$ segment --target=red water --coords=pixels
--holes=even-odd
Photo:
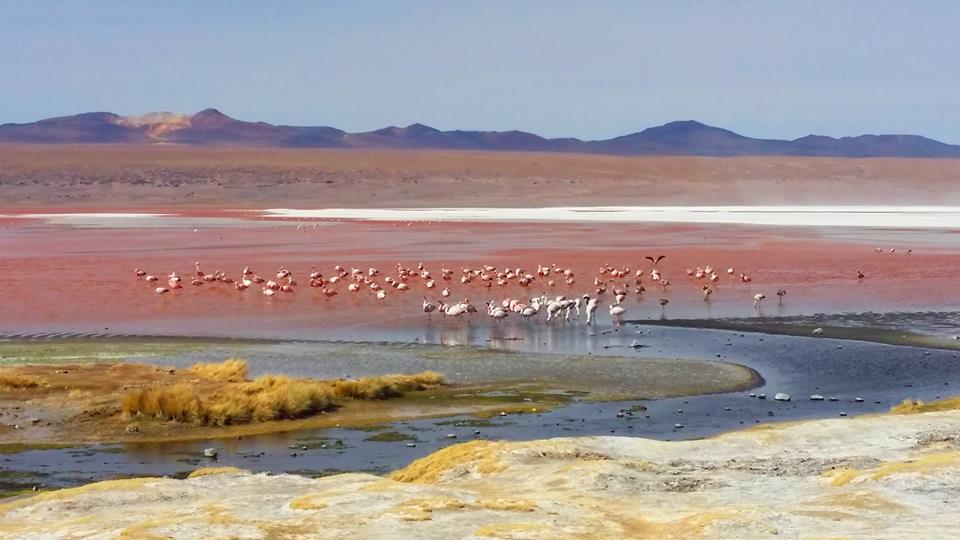
[[[435,301],[444,285],[451,289],[450,301],[467,297],[476,304],[508,297],[526,299],[544,292],[549,296],[593,294],[598,268],[604,264],[651,270],[645,255],[667,255],[658,266],[672,285],[664,289],[643,278],[648,291],[640,301],[631,293],[626,302],[627,318],[746,316],[755,314],[751,299],[758,291],[767,295],[763,311],[767,315],[800,313],[955,309],[960,287],[955,275],[960,267],[960,253],[934,240],[924,231],[888,233],[898,244],[883,243],[885,232],[829,234],[814,229],[632,224],[311,222],[301,231],[295,222],[267,222],[245,215],[246,223],[197,220],[234,214],[206,211],[168,220],[164,228],[69,228],[37,220],[3,219],[0,226],[0,332],[106,332],[270,337],[324,335],[334,330],[353,329],[378,340],[377,330],[423,325],[420,303],[425,294]],[[386,299],[379,301],[368,291],[347,293],[345,280],[336,286],[340,295],[330,298],[305,284],[313,266],[329,277],[334,266],[380,269],[382,278],[394,272],[397,262],[414,269],[419,261],[433,271],[439,285],[430,292],[416,279],[408,292],[390,290]],[[577,284],[548,287],[543,277],[525,289],[515,285],[486,289],[478,280],[466,286],[458,282],[460,267],[478,267],[484,264],[535,271],[539,263],[573,269]],[[207,273],[218,269],[237,279],[245,265],[269,280],[283,264],[301,282],[294,293],[264,297],[257,286],[241,292],[226,284],[189,285],[196,260]],[[710,303],[703,302],[698,281],[687,277],[684,269],[712,265],[722,276]],[[184,288],[160,296],[152,290],[174,270],[185,278]],[[751,284],[743,284],[725,272],[730,266],[753,277]],[[133,276],[136,267],[162,278],[156,285]],[[452,282],[439,281],[440,265],[457,270]],[[876,245],[899,248],[895,254],[873,252]],[[774,293],[779,287],[789,290],[782,306]],[[664,311],[656,301],[662,297],[671,301]],[[490,324],[481,314],[471,324]],[[867,278],[855,278],[859,268]],[[609,292],[601,304],[612,302]]]

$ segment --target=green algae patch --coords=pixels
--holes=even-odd
[[[392,442],[413,441],[417,441],[416,437],[411,435],[393,431],[387,431],[385,432],[378,433],[366,438],[365,441],[376,442]]]

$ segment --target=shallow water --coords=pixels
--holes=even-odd
[[[156,444],[95,445],[83,448],[40,450],[0,456],[2,469],[31,475],[20,482],[58,486],[129,475],[181,475],[210,462],[200,456],[203,448],[213,446],[221,450],[218,465],[233,465],[251,470],[313,474],[360,470],[380,472],[398,468],[441,447],[473,438],[520,440],[565,436],[602,435],[638,436],[669,440],[702,437],[754,424],[797,419],[848,416],[885,411],[905,398],[930,400],[949,395],[960,382],[960,354],[950,351],[852,341],[713,330],[638,326],[627,326],[614,333],[594,335],[539,327],[523,340],[495,339],[479,328],[463,340],[509,350],[615,355],[625,358],[667,357],[732,360],[758,370],[766,382],[753,391],[658,400],[605,403],[579,403],[541,414],[510,415],[480,422],[468,416],[398,422],[385,425],[382,430],[414,436],[416,447],[406,447],[406,441],[382,442],[365,441],[373,432],[338,428],[222,440]],[[254,373],[281,371],[297,375],[322,376],[360,375],[379,372],[436,369],[463,378],[516,375],[516,369],[496,366],[504,357],[478,357],[440,360],[414,352],[419,346],[397,345],[394,350],[409,353],[393,355],[391,362],[356,362],[351,358],[363,345],[301,341],[241,345]],[[184,365],[208,358],[209,352],[190,352],[163,362]],[[440,336],[406,335],[407,343],[439,342]],[[791,402],[773,401],[776,392],[790,393]],[[639,405],[648,409],[618,416],[618,411]],[[809,396],[815,393],[838,400],[810,401]],[[341,350],[333,359],[317,351]],[[766,393],[767,400],[748,396]]]

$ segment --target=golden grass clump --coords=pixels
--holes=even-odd
[[[204,378],[228,382],[239,382],[247,380],[248,371],[246,363],[243,359],[231,358],[219,363],[198,363],[189,368],[190,371],[199,376]]]
[[[303,418],[333,408],[334,402],[329,386],[324,382],[309,380],[298,380],[283,376],[267,375],[253,381],[232,385],[218,402],[228,413],[232,413],[236,416],[226,415],[225,421],[216,420],[209,423],[221,425],[249,422],[251,417],[253,421],[260,422],[278,420]]]
[[[0,370],[0,388],[24,389],[29,388],[35,388],[41,384],[37,379]]]
[[[188,423],[196,423],[200,417],[201,405],[196,389],[185,383],[180,383],[165,387],[149,387],[130,392],[123,396],[121,406],[124,413],[131,415],[138,415],[151,416],[165,420],[173,420]]]
[[[121,408],[125,414],[133,416],[141,415],[160,419],[214,426],[236,425],[260,422],[305,418],[335,408],[337,399],[385,399],[398,396],[407,391],[422,390],[442,384],[444,378],[436,372],[425,372],[413,375],[388,375],[351,380],[325,381],[306,379],[296,379],[279,375],[265,375],[251,381],[244,380],[237,382],[231,380],[246,374],[246,366],[241,360],[229,360],[220,364],[199,364],[190,369],[205,378],[220,381],[220,385],[179,383],[169,386],[147,387],[129,392],[122,397]]]
[[[925,403],[921,401],[915,401],[907,399],[891,408],[890,412],[894,414],[911,414],[955,410],[960,409],[960,396],[935,401],[930,403]]]
[[[130,392],[123,396],[121,408],[128,415],[141,415],[182,422],[218,426],[301,418],[332,408],[334,404],[328,386],[322,382],[299,380],[278,376],[265,376],[254,381],[230,384],[208,396],[200,396],[195,387],[182,383],[166,387],[149,387]]]
[[[410,375],[399,374],[365,377],[355,380],[337,380],[332,383],[333,395],[338,398],[347,399],[354,399],[377,400],[401,396],[404,392],[417,391],[434,388],[444,383],[443,375],[432,371],[426,371],[418,374]]]

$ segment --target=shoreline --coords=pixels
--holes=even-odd
[[[388,474],[351,473],[315,478],[291,474],[263,474],[232,466],[197,467],[185,478],[135,477],[10,498],[0,503],[4,533],[24,536],[55,532],[67,528],[87,534],[196,536],[227,535],[241,527],[265,536],[278,531],[305,530],[322,521],[332,535],[382,536],[387,532],[412,537],[444,537],[454,527],[482,536],[544,535],[560,526],[569,531],[594,530],[602,526],[610,538],[671,536],[721,538],[809,535],[828,530],[838,535],[905,536],[938,536],[956,521],[957,477],[960,455],[944,436],[960,427],[960,414],[953,410],[906,415],[881,415],[851,419],[818,420],[741,430],[706,439],[670,442],[628,437],[569,437],[519,442],[474,441],[441,449]],[[116,513],[117,500],[122,500],[128,512]],[[932,492],[943,505],[928,505]],[[162,489],[167,498],[157,499],[156,490]],[[64,513],[64,504],[77,510]]]
[[[778,322],[775,317],[749,322],[740,318],[718,319],[665,319],[661,320],[647,319],[625,320],[624,323],[639,326],[656,326],[661,327],[718,330],[773,335],[854,341],[899,346],[960,351],[960,340],[912,331],[889,328],[842,326],[826,324]],[[821,333],[813,334],[814,329],[821,329]],[[795,317],[783,317],[787,320],[791,320]]]

